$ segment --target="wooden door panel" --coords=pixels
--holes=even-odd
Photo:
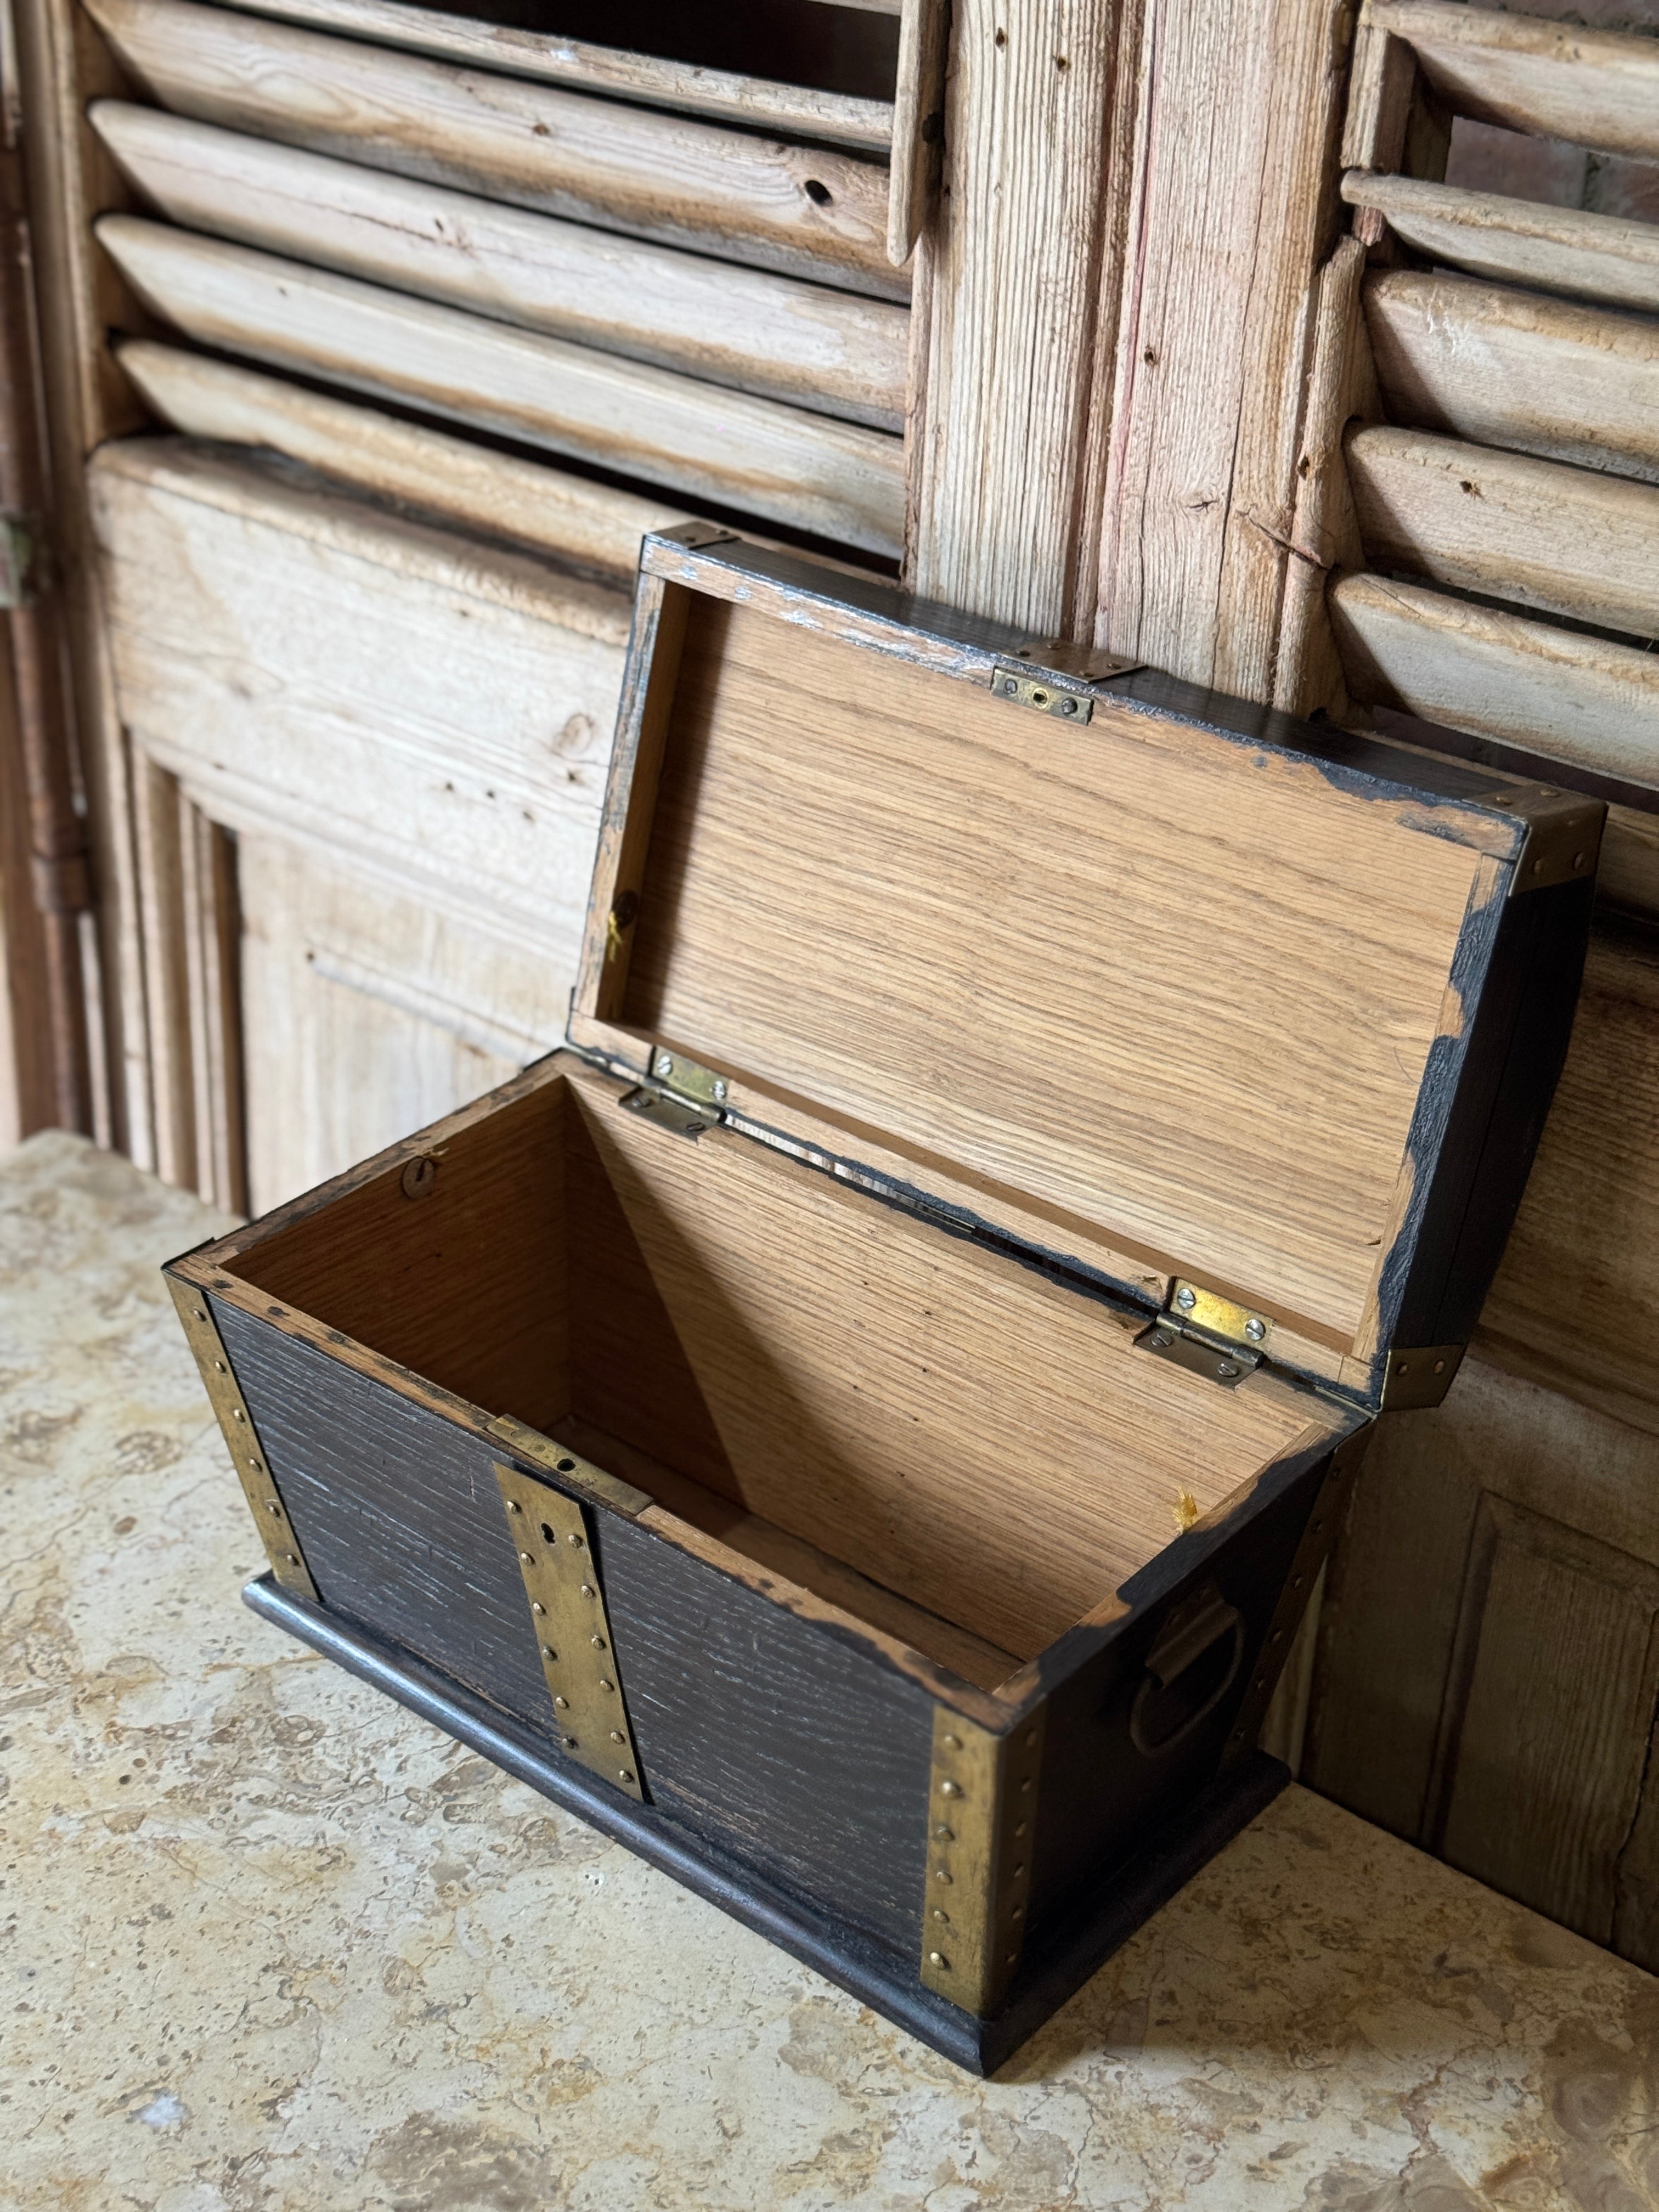
[[[261,1212],[498,1084],[559,1041],[574,971],[574,947],[549,946],[544,957],[357,876],[328,855],[273,836],[244,836],[238,843],[251,1211]]]

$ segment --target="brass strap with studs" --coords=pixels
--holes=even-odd
[[[1017,1966],[1024,1939],[1043,1735],[1042,1709],[1006,1735],[996,1734],[943,1707],[936,1705],[927,1814],[927,1870],[922,1920],[921,1978],[924,1986],[979,2017],[994,2011]]]
[[[558,1744],[568,1757],[636,1800],[643,1801],[638,1763],[585,1509],[578,1499],[514,1467],[496,1462],[495,1467],[508,1530],[519,1561],[538,1649],[552,1701]]]
[[[274,1578],[285,1589],[319,1603],[318,1593],[219,1333],[206,1294],[197,1286],[168,1275],[167,1285],[269,1559]]]

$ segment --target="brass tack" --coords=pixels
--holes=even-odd
[[[949,1748],[957,1749],[961,1747],[961,1740],[956,1734],[946,1733],[943,1739],[944,1744]]]
[[[947,1778],[941,1783],[940,1788],[942,1795],[947,1797],[956,1797],[963,1795],[959,1786],[954,1780]]]
[[[1437,1374],[1443,1373],[1446,1363],[1443,1358],[1435,1362],[1433,1371]]]
[[[632,1771],[626,1767],[618,1768],[618,1779],[624,1784],[633,1782],[635,1778]]]
[[[937,1921],[948,1924],[949,1917],[948,1914],[943,1908],[936,1907],[933,1911],[933,1917]]]
[[[1006,1963],[1012,1965],[1018,1962],[1018,1953],[1016,1949],[1006,1954]]]
[[[1024,1904],[1017,1904],[1012,1909],[1011,1917],[1017,1920],[1024,1917]]]
[[[246,1417],[245,1413],[240,1408],[233,1408],[233,1419],[240,1423],[245,1423]]]
[[[1026,1869],[1024,1863],[1018,1863],[1012,1869],[1012,1878],[1018,1880],[1024,1875]]]
[[[1283,1640],[1283,1629],[1275,1629],[1271,1632],[1270,1642],[1276,1644]]]
[[[573,1750],[578,1747],[578,1740],[573,1736],[567,1735],[561,1738],[563,1747]]]
[[[283,1510],[279,1500],[273,1498],[266,1501],[268,1511],[274,1516],[280,1516]]]
[[[216,1370],[222,1374],[228,1372],[227,1364],[222,1360],[216,1359],[215,1364]]]
[[[545,1617],[545,1607],[540,1601],[532,1601],[532,1614],[538,1617]]]
[[[937,1950],[933,1950],[928,1954],[929,1963],[942,1969],[947,1966],[947,1961],[942,1954]]]
[[[936,1870],[935,1879],[941,1885],[951,1886],[953,1879],[948,1869],[941,1868]]]
[[[257,1474],[264,1471],[263,1463],[257,1455],[250,1455],[248,1461],[248,1464],[250,1470]]]
[[[1021,1793],[1029,1793],[1034,1786],[1032,1778],[1029,1776],[1021,1780],[1020,1786]]]
[[[204,1323],[207,1320],[207,1316],[204,1310],[199,1308],[194,1310],[194,1317],[197,1322]]]
[[[548,1644],[544,1643],[540,1647],[542,1655],[547,1661],[556,1661],[557,1657],[556,1650]]]
[[[583,1538],[579,1534],[573,1532],[568,1537],[568,1541],[571,1547],[577,1548],[582,1548]]]
[[[534,1559],[532,1553],[526,1550],[520,1550],[519,1556],[524,1565],[530,1565],[534,1564]]]
[[[614,1682],[601,1677],[599,1686],[602,1690],[608,1692],[613,1692],[615,1688]]]
[[[940,1825],[935,1827],[933,1833],[935,1840],[946,1842],[954,1840],[954,1833],[947,1826]]]
[[[588,1598],[592,1598],[596,1595],[593,1587],[585,1583],[580,1586],[580,1594]]]
[[[611,1739],[613,1742],[620,1744],[625,1742],[626,1739],[624,1735],[621,1731],[613,1729],[610,1732]]]
[[[296,1554],[291,1552],[286,1552],[281,1555],[285,1563],[297,1566],[301,1563]]]
[[[590,1638],[592,1648],[602,1650],[605,1648],[605,1639],[602,1636],[596,1634]]]
[[[1016,1838],[1021,1838],[1026,1833],[1027,1823],[1021,1821],[1016,1825],[1013,1832]]]
[[[568,1706],[568,1698],[562,1695],[556,1695],[554,1701],[556,1708],[561,1710],[567,1710]]]
[[[1025,1744],[1028,1748],[1034,1748],[1037,1740],[1036,1729],[1029,1730],[1025,1738]]]
[[[516,1500],[509,1498],[507,1502],[507,1509],[509,1514],[517,1515],[521,1513],[522,1508],[520,1503]]]

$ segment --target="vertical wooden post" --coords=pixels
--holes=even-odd
[[[1103,298],[1109,339],[1116,294],[1122,194],[1111,189],[1122,62],[1133,69],[1137,0],[957,0],[951,33],[943,188],[933,231],[916,268],[916,374],[909,447],[910,517],[905,573],[915,589],[969,611],[1029,626],[1035,635],[1086,634],[1093,620],[1092,521],[1099,500],[1095,352]]]

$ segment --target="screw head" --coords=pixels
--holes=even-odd
[[[723,1102],[728,1095],[728,1088],[726,1081],[723,1079],[716,1079],[712,1086],[712,1094],[716,1102]]]
[[[1218,1363],[1216,1372],[1218,1380],[1228,1381],[1237,1379],[1241,1371],[1237,1363],[1224,1359]]]
[[[1196,1293],[1190,1286],[1183,1286],[1177,1291],[1175,1302],[1177,1307],[1183,1311],[1190,1311],[1196,1305]]]
[[[1264,1339],[1267,1333],[1266,1323],[1258,1317],[1253,1316],[1247,1321],[1245,1327],[1245,1335],[1253,1341],[1259,1342]]]
[[[405,1198],[412,1200],[420,1199],[429,1194],[434,1186],[439,1164],[428,1155],[408,1160],[402,1171],[398,1185]]]
[[[672,1073],[674,1064],[672,1054],[665,1052],[658,1055],[654,1063],[655,1072],[659,1077],[667,1077]]]

